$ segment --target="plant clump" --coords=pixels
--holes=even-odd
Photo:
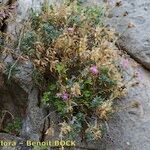
[[[22,126],[22,122],[20,118],[16,117],[13,116],[10,112],[6,110],[2,110],[0,113],[0,131],[3,132],[11,134],[16,136],[20,135],[21,128]],[[8,117],[9,114],[11,117]]]
[[[14,135],[19,135],[21,130],[22,123],[20,119],[21,118],[15,118],[12,122],[8,123],[4,129],[4,130],[6,133],[10,133]]]
[[[20,48],[32,61],[36,69],[42,78],[43,79],[41,84],[44,83],[41,87],[45,88],[43,93],[42,104],[49,108],[54,107],[56,111],[60,116],[62,121],[60,124],[60,137],[68,136],[70,138],[77,138],[80,134],[82,138],[88,140],[96,140],[101,138],[105,129],[104,124],[115,111],[114,103],[115,99],[121,98],[124,94],[124,85],[122,75],[119,67],[119,56],[115,47],[114,42],[116,39],[115,32],[113,29],[106,27],[103,23],[105,19],[105,6],[83,6],[75,1],[68,3],[64,3],[59,6],[52,6],[44,5],[40,14],[32,13],[30,20],[21,41]]]

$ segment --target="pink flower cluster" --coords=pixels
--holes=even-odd
[[[90,72],[94,75],[98,75],[99,73],[97,66],[93,66],[90,68]]]
[[[69,99],[69,94],[65,92],[61,93],[57,93],[56,96],[63,99],[65,101]]]
[[[70,33],[74,32],[74,28],[69,27],[67,30],[69,31],[67,32],[72,32]]]

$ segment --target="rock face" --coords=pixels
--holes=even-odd
[[[6,79],[4,79],[4,83],[3,84],[4,86],[0,88],[0,94],[1,100],[0,111],[3,112],[1,111],[9,110],[14,116],[23,117],[25,116],[27,105],[27,94],[24,90],[24,89],[21,88],[18,83],[17,83],[13,80],[10,81],[10,82]]]
[[[125,99],[121,100],[118,104],[122,109],[117,113],[113,116],[112,120],[108,122],[108,125],[109,129],[108,134],[105,138],[106,144],[106,150],[145,150],[149,149],[150,145],[150,137],[149,133],[150,129],[150,73],[137,64],[131,59],[130,58],[128,67],[126,70],[127,72],[125,77],[130,78],[134,73],[138,74],[138,78],[134,81],[139,82],[139,84],[131,86],[129,90],[128,95]],[[135,105],[140,105],[136,108],[132,106]]]
[[[108,16],[108,20],[106,20],[106,24],[116,29],[116,31],[120,34],[119,39],[118,41],[117,39],[117,44],[120,49],[124,50],[133,58],[149,70],[150,70],[150,25],[149,27],[150,21],[150,1],[148,0],[100,0],[96,0],[92,1],[88,0],[86,1],[90,4],[100,5],[104,2],[108,3],[111,9]],[[113,9],[116,4],[117,1],[117,7]]]
[[[42,3],[45,1],[43,0],[18,0],[19,5],[18,12],[18,18],[19,20],[17,21],[21,21],[28,17],[28,15],[29,9],[33,8],[32,9],[37,11],[38,13],[41,9]],[[50,4],[48,5],[53,4],[57,4],[55,3],[59,2],[59,0],[48,0],[46,1]]]
[[[110,17],[111,17],[108,22],[109,22],[110,25],[115,27],[120,34],[122,35],[119,41],[118,42],[119,46],[124,50],[126,50],[128,54],[129,54],[146,68],[149,69],[150,69],[150,25],[149,27],[150,21],[150,1],[148,0],[122,0],[121,4],[123,4],[120,7],[116,8],[110,13]],[[128,27],[129,25],[129,29]]]
[[[22,129],[22,136],[32,140],[39,141],[41,139],[42,135],[43,125],[45,120],[42,119],[44,118],[46,114],[45,114],[43,109],[38,106],[39,101],[38,96],[39,92],[38,89],[34,88],[30,91],[29,95],[28,100],[29,101],[27,111],[27,117],[24,119],[24,123]]]
[[[5,4],[9,1],[7,0],[0,0],[0,3]]]

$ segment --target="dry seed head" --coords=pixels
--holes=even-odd
[[[96,111],[97,114],[101,119],[106,120],[108,119],[109,114],[113,112],[112,103],[112,101],[107,101],[105,102],[101,105],[99,107]]]

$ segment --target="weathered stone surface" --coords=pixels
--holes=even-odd
[[[105,2],[110,5],[108,6],[111,8],[108,16],[108,20],[106,20],[106,24],[116,29],[116,30],[120,35],[118,42],[117,40],[118,47],[125,51],[146,68],[150,70],[150,25],[149,27],[150,21],[150,1],[148,0],[118,0],[119,3],[120,1],[120,6],[114,8],[115,5],[117,0],[96,0],[94,1],[86,0],[91,4],[99,5],[103,3],[101,2]]]
[[[8,134],[4,133],[0,133],[0,140],[4,142],[8,141],[6,142],[10,141],[8,142],[16,142],[16,146],[9,146],[11,147],[8,146],[0,147],[0,150],[32,150],[32,148],[31,147],[27,147],[25,143],[24,145],[22,144],[26,142],[26,139],[18,137]]]
[[[32,77],[33,67],[31,62],[27,61],[18,61],[14,67],[14,69],[17,65],[18,70],[19,71],[9,77],[11,77],[12,78],[8,79],[8,73],[5,72],[10,72],[10,68],[8,71],[4,71],[3,75],[5,78],[4,87],[0,88],[0,92],[1,102],[0,110],[5,109],[9,111],[14,115],[17,116],[22,117],[23,127],[22,126],[21,136],[27,139],[38,140],[41,138],[42,134],[42,130],[44,121],[43,119],[45,115],[43,109],[44,108],[40,108],[39,103],[39,90],[35,88],[35,87],[32,81]],[[4,57],[4,55],[1,59],[5,63],[6,67],[10,63],[12,67],[16,61],[10,56]]]
[[[9,111],[14,117],[20,117],[22,120],[23,125],[22,128],[20,136],[22,139],[23,137],[22,141],[26,141],[28,139],[38,141],[41,139],[43,132],[43,126],[45,121],[44,116],[45,118],[46,114],[43,108],[40,108],[39,103],[39,90],[35,88],[32,82],[32,73],[33,69],[31,64],[32,63],[28,62],[26,64],[22,64],[18,63],[18,66],[19,72],[14,75],[8,81],[8,75],[4,73],[3,74],[4,78],[4,82],[2,87],[0,89],[0,96],[1,100],[0,111],[5,110]],[[4,61],[6,65],[8,62],[12,65],[16,62],[12,59],[8,59],[4,60]],[[19,145],[18,147],[12,148],[5,148],[2,150],[16,150],[16,149],[20,150],[21,148]],[[0,139],[3,138],[4,133],[3,133],[1,134],[0,135]],[[9,135],[5,136],[9,138]]]
[[[12,80],[8,81],[6,77],[7,76],[3,77],[4,81],[3,85],[0,89],[0,95],[1,101],[0,110],[1,112],[7,110],[13,115],[16,116],[20,117],[24,117],[26,113],[27,103],[27,94],[19,85],[15,80]]]
[[[38,103],[39,103],[38,96],[39,92],[38,89],[32,89],[30,92],[28,99],[29,101],[27,111],[27,116],[25,120],[24,121],[23,127],[22,130],[22,136],[32,140],[39,141],[42,135],[43,125],[45,120],[43,120],[45,116],[44,112],[42,108],[39,108]]]
[[[138,76],[139,77],[137,79],[133,80],[133,83],[138,82],[140,83],[138,84],[130,87],[129,90],[127,97],[119,102],[118,103],[118,107],[119,105],[122,109],[114,116],[113,116],[112,120],[109,120],[108,125],[109,128],[108,133],[106,137],[104,137],[107,146],[106,150],[145,150],[149,149],[150,145],[150,137],[149,133],[150,129],[150,81],[150,73],[137,64],[131,59],[129,62],[128,68],[126,68],[127,73],[126,74],[126,79],[130,79],[135,72]],[[136,108],[132,108],[134,102],[138,102],[140,107]]]
[[[108,22],[112,26],[114,26],[121,35],[121,37],[119,41],[118,42],[119,45],[122,49],[127,51],[131,56],[145,67],[148,69],[150,69],[150,25],[149,27],[150,21],[150,1],[148,0],[122,0],[122,4],[120,7],[116,7],[110,14],[111,17]],[[134,28],[132,25],[132,24],[135,26]],[[129,29],[128,27],[129,25]]]
[[[7,0],[0,0],[0,3],[5,4],[9,1]]]
[[[18,0],[19,5],[18,10],[18,21],[20,22],[28,17],[29,13],[29,11],[32,7],[32,9],[37,11],[37,14],[41,9],[42,5],[44,1],[45,0],[35,0],[37,1],[33,0]],[[46,1],[50,4],[48,5],[52,4],[55,4],[59,2],[61,0],[48,0]]]
[[[15,74],[10,73],[12,74],[8,80],[8,75],[10,71],[11,70],[6,67],[3,73],[4,78],[4,82],[0,89],[0,96],[1,100],[0,111],[5,110],[7,110],[15,116],[13,117],[21,117],[23,125],[22,128],[20,137],[21,137],[25,140],[29,139],[34,140],[40,140],[40,139],[42,135],[42,130],[44,122],[43,118],[45,117],[45,114],[42,107],[41,109],[39,105],[39,92],[35,87],[32,81],[32,77],[33,67],[31,62],[26,60],[24,61],[10,55],[6,57],[4,56],[0,57],[0,59],[5,65],[6,66],[10,64],[11,68],[13,66],[12,71],[17,65],[17,70],[19,71],[15,72]],[[20,146],[16,149],[20,150]],[[10,148],[10,150],[13,150],[13,148]],[[0,138],[2,137],[0,134]]]

